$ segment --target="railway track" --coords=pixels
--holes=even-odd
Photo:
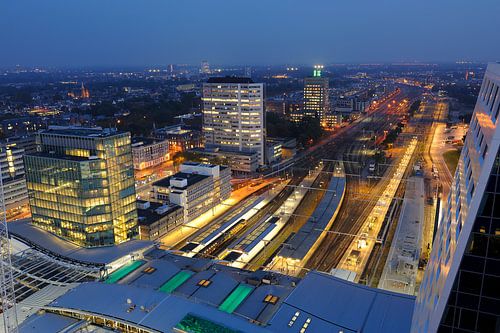
[[[352,242],[352,235],[358,234],[363,224],[389,180],[384,178],[377,181],[376,184],[366,184],[361,181],[361,174],[359,169],[363,164],[362,156],[358,153],[362,143],[356,140],[359,134],[359,130],[354,132],[355,135],[347,137],[341,151],[344,162],[344,167],[346,171],[347,185],[344,200],[334,223],[315,253],[307,263],[304,272],[311,269],[323,271],[329,271],[337,266]],[[377,130],[384,129],[387,124],[393,122],[397,122],[400,116],[399,112],[398,113],[384,114],[373,119],[369,130]]]
[[[328,184],[335,164],[334,160],[344,160],[350,162],[345,165],[347,175],[346,202],[340,212],[336,222],[332,225],[332,230],[343,230],[351,233],[362,226],[352,222],[353,218],[369,214],[369,207],[371,203],[364,200],[350,200],[349,198],[371,189],[370,185],[362,185],[359,179],[360,169],[365,162],[360,151],[364,148],[362,142],[357,139],[366,131],[380,135],[390,122],[395,122],[400,117],[383,107],[369,115],[368,120],[359,121],[339,131],[339,135],[322,144],[320,148],[315,149],[300,156],[288,170],[292,177],[289,184],[295,186],[286,186],[274,199],[261,209],[240,228],[211,250],[209,254],[200,253],[199,256],[215,257],[222,253],[232,242],[241,236],[266,216],[274,213],[294,191],[294,187],[300,184],[311,166],[318,164],[321,160],[325,160],[323,170],[311,187],[318,188]],[[320,246],[323,252],[321,256],[313,256],[311,264],[308,263],[307,267],[323,270],[321,266],[325,261],[331,267],[329,254],[332,241],[328,238],[336,239],[336,235],[328,234]],[[311,200],[309,194],[304,197],[302,205],[315,205],[321,200],[322,192],[319,199]],[[350,238],[340,240],[341,247],[348,247]],[[401,99],[405,98],[399,94],[396,98]],[[337,256],[341,258],[340,250]]]

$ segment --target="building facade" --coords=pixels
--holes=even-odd
[[[122,243],[136,236],[137,232],[137,215],[130,133],[98,128],[66,127],[52,127],[47,130],[40,132],[37,137],[38,152],[25,155],[26,179],[33,224],[58,236],[85,247],[105,246]]]
[[[192,151],[205,157],[208,162],[212,158],[216,158],[221,160],[225,160],[233,173],[237,175],[246,175],[256,173],[260,166],[258,153],[254,152],[241,152],[225,151],[215,148],[217,149],[195,149]]]
[[[499,119],[500,115],[500,64],[496,63],[488,65],[456,171],[450,192],[445,204],[436,234],[431,255],[416,302],[412,328],[413,332],[498,332],[500,328],[500,155],[499,147],[500,141]]]
[[[183,224],[184,218],[183,207],[173,204],[166,205],[153,202],[137,200],[137,202],[139,221],[139,239],[146,240],[156,241],[160,239],[173,229]]]
[[[158,140],[147,138],[132,138],[132,150],[134,169],[137,170],[141,170],[159,165],[169,160],[170,158],[168,140]]]
[[[208,164],[190,162],[186,162],[180,165],[180,171],[172,176],[153,183],[154,196],[156,200],[173,204],[180,206],[184,208],[184,222],[189,222],[229,198],[231,191],[231,172],[229,168],[223,166]]]
[[[307,114],[308,113],[313,114],[320,119],[322,124],[326,114],[330,111],[329,92],[329,82],[328,78],[322,77],[321,72],[322,66],[315,66],[313,77],[308,77],[304,79],[304,113]]]
[[[257,152],[260,165],[265,165],[265,128],[264,105],[264,88],[262,83],[255,83],[249,78],[228,77],[210,78],[203,86],[203,131],[206,148],[218,148],[225,151],[242,152]]]
[[[4,201],[7,218],[20,211],[21,208],[28,203],[28,197],[25,176],[25,171],[23,161],[24,149],[20,148],[14,143],[7,143],[0,146],[0,167],[2,180]]]
[[[266,154],[267,164],[271,164],[276,163],[282,160],[282,147],[283,143],[282,140],[277,139],[273,138],[267,138],[266,141]]]
[[[198,131],[184,128],[182,124],[161,128],[156,130],[154,134],[155,138],[162,140],[167,140],[170,154],[172,155],[178,152],[183,152],[192,149],[199,148],[203,146],[202,134]]]

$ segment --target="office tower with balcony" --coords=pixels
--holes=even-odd
[[[304,107],[303,114],[309,116],[316,116],[323,125],[326,115],[330,112],[329,95],[329,82],[328,78],[322,76],[322,72],[323,66],[319,65],[314,65],[313,77],[308,77],[304,79]]]
[[[264,98],[264,88],[262,83],[254,83],[250,78],[228,77],[211,78],[203,85],[203,130],[205,141],[205,148],[245,154],[256,154],[260,165],[266,164],[264,155],[265,145]]]
[[[49,129],[39,133],[37,137],[38,152],[25,155],[26,180],[33,224],[60,237],[85,247],[107,246],[122,243],[136,236],[137,232],[137,216],[133,164],[131,149],[131,138],[129,133],[99,128],[65,127],[49,127]]]
[[[444,204],[431,255],[416,302],[412,326],[412,332],[499,332],[500,328],[500,129],[500,63],[493,63],[488,65],[459,160],[450,192]]]

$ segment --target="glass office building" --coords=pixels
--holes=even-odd
[[[137,215],[134,176],[130,134],[101,128],[61,127],[52,127],[47,130],[39,133],[37,137],[37,153],[25,155],[26,179],[33,224],[58,236],[85,247],[105,246],[121,243],[135,237],[137,233]]]
[[[412,332],[500,332],[500,153],[499,149],[500,141],[500,64],[493,63],[488,65],[456,171],[449,195],[443,207],[443,211],[436,234],[431,255],[416,302],[412,328]]]

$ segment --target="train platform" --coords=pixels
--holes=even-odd
[[[229,254],[225,258],[232,259],[231,266],[240,268],[244,268],[248,264],[272,241],[285,226],[293,215],[295,211],[300,204],[314,182],[320,174],[322,169],[318,169],[309,173],[293,191],[280,207],[275,211],[273,215],[264,217],[263,220],[228,247]]]
[[[336,164],[333,174],[323,197],[310,218],[306,222],[302,227],[279,252],[268,266],[270,270],[282,272],[292,275],[298,275],[326,234],[326,230],[328,230],[335,219],[343,200],[346,187],[346,180],[343,166],[340,164]]]
[[[416,285],[416,281],[421,244],[421,238],[424,219],[424,199],[425,195],[424,182],[423,177],[410,177],[407,183],[402,208],[394,238],[378,287],[387,290],[411,295],[415,295]]]

